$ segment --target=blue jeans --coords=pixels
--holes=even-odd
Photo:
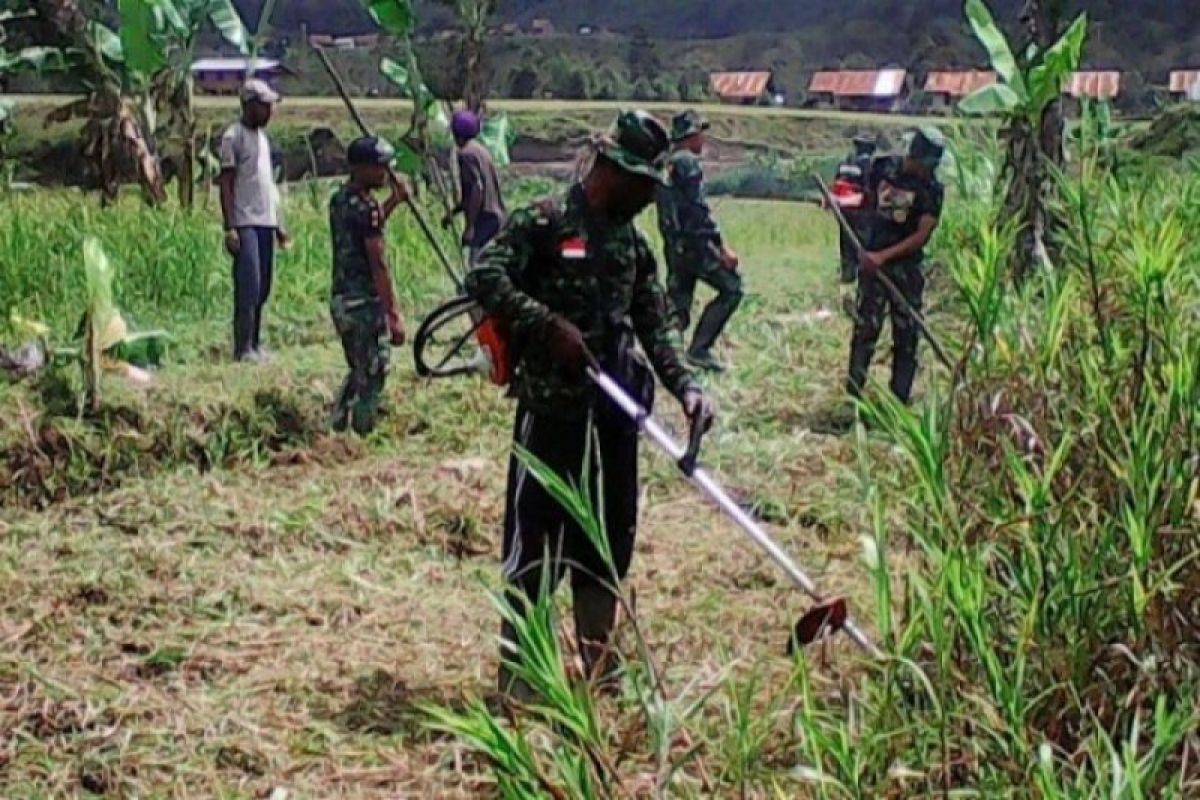
[[[259,349],[263,311],[272,287],[274,252],[276,229],[266,227],[239,227],[237,231],[240,241],[240,248],[233,264],[234,306],[234,358],[238,360]]]

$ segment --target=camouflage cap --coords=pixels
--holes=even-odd
[[[704,118],[694,110],[688,110],[675,116],[672,120],[670,138],[673,143],[679,142],[693,135],[709,130],[711,126],[708,120]]]
[[[656,118],[643,110],[623,111],[618,117],[611,130],[597,140],[597,152],[610,160],[626,172],[650,178],[660,183],[665,183],[665,169],[669,155],[670,141],[666,130]]]
[[[395,148],[383,138],[375,136],[364,136],[353,141],[347,151],[347,159],[350,165],[389,165],[395,157],[396,153]]]
[[[939,128],[927,126],[918,129],[913,132],[907,151],[908,156],[921,162],[932,169],[939,166],[945,151],[945,139]]]

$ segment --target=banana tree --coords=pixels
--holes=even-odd
[[[25,71],[41,71],[50,66],[62,66],[62,52],[54,48],[29,46],[11,50],[6,46],[9,42],[6,24],[34,18],[36,14],[28,9],[20,11],[2,8],[0,12],[0,88],[6,87],[9,76]],[[3,98],[0,102],[0,186],[8,187],[11,177],[11,171],[7,159],[6,142],[14,134],[14,121],[17,105],[13,99]]]
[[[487,93],[487,75],[484,62],[485,51],[484,42],[489,22],[497,9],[497,0],[439,0],[454,10],[462,30],[462,41],[460,59],[463,76],[463,101],[467,108],[479,113]]]
[[[80,361],[84,376],[85,401],[89,411],[98,412],[101,401],[101,378],[104,371],[115,371],[138,383],[148,382],[149,376],[140,367],[159,364],[171,338],[165,331],[157,330],[134,333],[115,303],[113,288],[115,269],[97,239],[88,236],[83,243],[83,266],[86,289],[86,305],[79,332],[83,345]]]
[[[245,55],[250,52],[250,37],[231,0],[122,0],[123,6],[151,23],[135,36],[129,36],[125,48],[139,50],[147,65],[152,66],[151,92],[156,110],[165,117],[158,131],[171,154],[179,165],[179,197],[182,207],[191,208],[194,201],[195,171],[197,160],[197,122],[194,107],[195,84],[191,69],[199,37],[206,24],[211,24],[225,41]]]
[[[999,116],[1004,120],[1003,136],[1007,151],[1005,167],[1006,195],[1002,218],[1020,222],[1023,231],[1010,269],[1019,283],[1035,264],[1049,262],[1048,239],[1059,222],[1052,217],[1050,198],[1054,171],[1062,162],[1063,136],[1059,106],[1065,84],[1080,63],[1087,32],[1087,15],[1081,13],[1061,36],[1044,47],[1037,42],[1045,38],[1041,29],[1034,31],[1035,39],[1019,58],[983,0],[966,0],[965,12],[975,34],[985,48],[999,81],[968,96],[958,105],[962,113]]]
[[[133,165],[147,201],[160,204],[166,198],[160,165],[149,138],[154,126],[153,107],[147,88],[149,75],[138,53],[128,62],[121,37],[100,20],[113,18],[112,8],[96,0],[31,0],[38,16],[52,24],[62,40],[75,71],[86,90],[86,96],[57,109],[47,116],[47,122],[65,122],[79,117],[85,120],[81,135],[81,149],[95,175],[104,203],[112,203],[117,197],[123,168]],[[140,35],[144,20],[126,17],[121,20],[121,32],[127,37]]]
[[[404,64],[385,57],[380,63],[380,72],[398,87],[402,95],[411,100],[413,109],[408,130],[400,143],[398,159],[400,167],[411,174],[422,173],[447,212],[455,205],[453,188],[436,158],[434,136],[435,131],[448,131],[448,121],[444,108],[424,82],[411,38],[416,22],[412,0],[362,0],[364,6],[379,26],[396,40],[403,51]]]

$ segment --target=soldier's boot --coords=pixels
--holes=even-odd
[[[870,287],[859,285],[859,300],[852,338],[846,391],[853,397],[860,398],[867,384],[869,372],[879,337],[882,331],[882,321],[879,310],[869,302],[870,298],[868,294]]]
[[[856,398],[861,397],[867,382],[870,366],[874,352],[874,341],[865,341],[858,336],[857,332],[851,348],[849,371],[846,389],[849,394]]]
[[[699,368],[718,372],[724,370],[724,366],[712,355],[712,348],[742,301],[744,295],[739,284],[721,292],[706,308],[697,325],[692,344],[687,354],[688,361]]]
[[[906,404],[910,402],[912,390],[918,366],[917,355],[918,341],[915,330],[896,330],[893,358],[891,384],[891,390],[902,403]]]
[[[602,693],[615,693],[619,688],[619,661],[612,647],[611,640],[616,617],[617,599],[605,586],[591,583],[572,586],[574,617],[578,649],[582,660],[586,678]]]
[[[363,437],[370,435],[376,426],[378,402],[370,398],[359,398],[353,405],[350,416],[350,424],[355,433]]]
[[[334,432],[341,433],[346,431],[349,426],[354,389],[354,376],[350,375],[344,382],[330,416],[329,425]]]
[[[507,701],[520,705],[529,705],[537,699],[537,694],[531,685],[516,675],[512,668],[512,662],[519,657],[516,629],[509,621],[504,620],[501,625],[500,665],[498,672],[498,693]]]
[[[364,384],[361,389],[351,415],[351,424],[356,433],[362,436],[367,436],[374,430],[380,415],[380,406],[386,378],[386,365],[374,361],[369,369],[363,381]]]

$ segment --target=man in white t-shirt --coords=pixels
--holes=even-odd
[[[291,243],[282,223],[278,190],[273,180],[270,143],[265,131],[280,95],[262,80],[250,79],[241,88],[242,117],[225,131],[220,142],[220,193],[225,235],[225,247],[233,258],[234,308],[234,359],[240,361],[261,361],[264,357],[261,341],[262,315],[271,290],[275,245],[286,250]]]

